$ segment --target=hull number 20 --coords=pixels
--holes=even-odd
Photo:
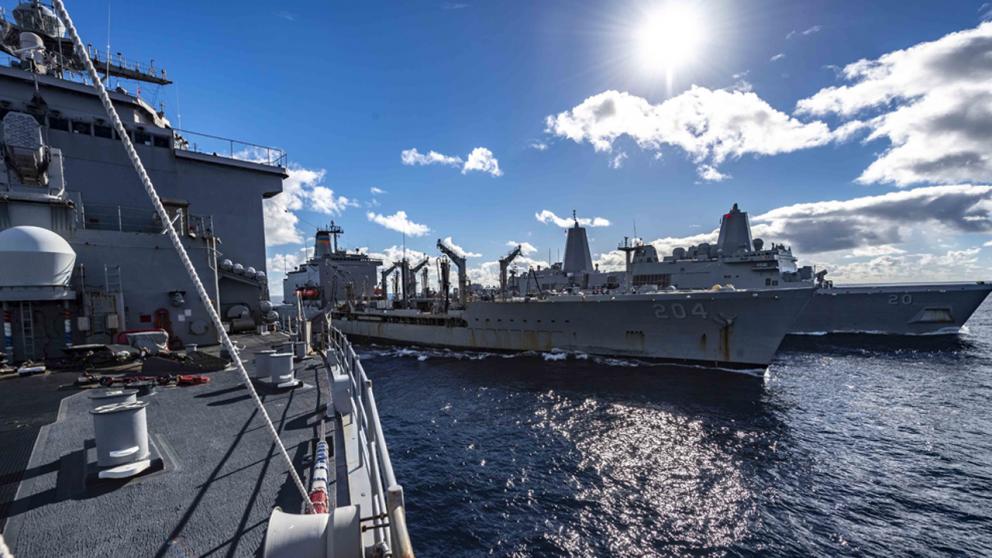
[[[653,305],[654,314],[657,319],[683,319],[690,316],[706,319],[708,315],[702,303],[696,302],[687,311],[686,305],[677,302],[668,304],[661,303],[657,303]]]
[[[900,305],[898,304],[907,305],[912,304],[912,295],[907,293],[901,295],[897,294],[893,294],[889,295],[888,300],[888,304],[893,305]]]

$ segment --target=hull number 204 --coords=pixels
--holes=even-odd
[[[678,302],[674,303],[657,303],[653,305],[654,314],[657,319],[684,319],[688,317],[697,317],[705,319],[709,316],[703,304],[698,302],[694,303],[687,309],[687,305]]]

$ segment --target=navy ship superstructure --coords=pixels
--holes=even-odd
[[[30,298],[22,289],[30,277],[4,277],[0,297],[4,302],[4,354],[8,363],[57,357],[67,345],[116,342],[126,331],[154,329],[168,330],[173,345],[215,343],[218,337],[195,299],[190,283],[162,233],[169,225],[181,232],[185,244],[215,303],[232,331],[248,331],[273,318],[266,277],[263,199],[280,194],[287,169],[283,151],[174,129],[164,113],[119,85],[108,92],[171,217],[166,224],[155,214],[92,86],[79,73],[82,64],[51,9],[37,2],[23,2],[13,10],[14,21],[0,22],[0,49],[12,56],[9,67],[0,67],[0,119],[3,123],[0,175],[0,234],[18,226],[38,226],[63,239],[74,253],[74,261],[61,279],[69,279],[59,305]],[[118,58],[110,60],[95,58],[107,81],[129,79],[140,83],[167,84],[165,72]],[[41,242],[21,234],[21,242]],[[16,242],[7,249],[18,251]]]
[[[378,281],[376,270],[382,264],[381,260],[374,259],[358,250],[348,251],[338,247],[338,237],[345,231],[332,221],[328,227],[318,229],[315,235],[314,256],[294,269],[286,272],[283,284],[283,301],[291,303],[297,295],[306,300],[344,301],[353,298],[370,298],[374,295]]]

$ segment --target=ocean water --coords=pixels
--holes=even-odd
[[[987,301],[968,324],[969,332],[957,338],[920,338],[908,342],[882,338],[834,337],[789,339],[764,377],[561,354],[508,356],[367,346],[359,348],[375,388],[396,473],[405,490],[411,536],[419,556],[492,556],[817,555],[992,555],[992,303]]]

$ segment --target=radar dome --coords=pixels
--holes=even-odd
[[[232,260],[228,259],[224,259],[220,264],[221,269],[225,270],[226,271],[231,271],[233,268],[233,264]]]
[[[33,226],[16,226],[0,232],[0,259],[3,263],[0,267],[0,287],[66,287],[69,283],[75,262],[76,254],[67,241],[56,233],[44,228]]]

